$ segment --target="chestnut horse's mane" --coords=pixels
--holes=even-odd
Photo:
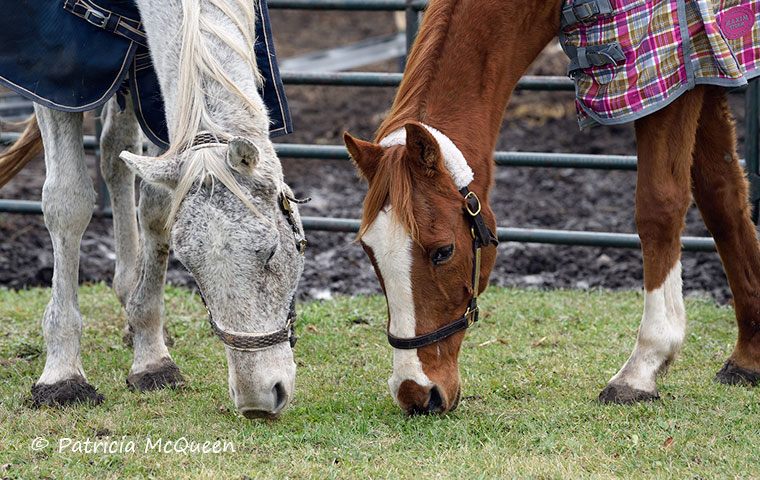
[[[459,0],[454,0],[449,2],[434,2],[426,12],[423,23],[408,59],[405,71],[390,113],[377,130],[376,143],[408,121],[425,121],[421,116],[422,98],[438,67],[438,59],[450,25],[452,13]],[[402,148],[394,154],[380,156],[363,207],[362,222],[358,237],[362,237],[384,207],[388,202],[392,207],[392,214],[416,242],[419,238],[414,213],[412,198],[412,166],[405,162]]]
[[[422,97],[436,72],[441,51],[450,26],[453,12],[459,0],[454,0],[447,2],[433,2],[425,13],[424,19],[413,48],[408,58],[402,81],[397,92],[391,111],[377,131],[376,142],[402,126],[403,122],[412,120],[425,122],[425,118],[419,118],[422,113]]]

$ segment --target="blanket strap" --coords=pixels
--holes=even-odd
[[[613,9],[610,0],[576,0],[570,5],[564,8],[562,12],[561,28],[564,29],[575,24],[585,22],[597,16],[612,13]]]
[[[584,47],[578,47],[568,66],[568,75],[572,75],[577,70],[618,63],[626,60],[625,54],[620,46],[617,42],[607,44]]]
[[[140,45],[147,47],[147,38],[142,28],[140,20],[137,20],[120,15],[115,12],[102,7],[91,0],[64,0],[63,9],[85,20],[89,23],[94,26],[121,36]]]

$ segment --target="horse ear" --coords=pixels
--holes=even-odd
[[[419,160],[422,166],[426,168],[428,174],[433,174],[437,172],[443,171],[443,162],[438,143],[429,131],[423,126],[416,122],[405,123],[406,137],[406,147],[408,156],[413,159]]]
[[[239,171],[246,169],[252,170],[259,161],[260,155],[258,148],[249,140],[243,137],[233,137],[228,141],[227,159],[228,165],[232,168]]]
[[[154,157],[137,155],[125,150],[119,156],[125,162],[128,167],[143,179],[151,183],[161,185],[173,190],[177,185],[180,173],[179,158],[175,156],[169,157]]]
[[[343,139],[349,153],[354,163],[364,178],[371,181],[375,174],[381,157],[382,157],[384,150],[381,146],[354,138],[346,132],[344,132]]]

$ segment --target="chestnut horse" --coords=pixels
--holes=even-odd
[[[467,310],[473,297],[485,288],[496,254],[494,247],[483,247],[478,277],[470,279],[478,264],[468,210],[473,208],[460,191],[464,185],[481,199],[483,221],[494,231],[495,221],[487,202],[493,170],[492,154],[509,97],[526,69],[559,31],[562,0],[522,1],[431,0],[390,114],[380,127],[374,144],[343,135],[349,153],[369,185],[359,237],[375,269],[388,301],[390,340],[407,339],[408,343],[394,350],[394,372],[389,384],[396,403],[407,412],[445,412],[457,406],[460,386],[457,358],[464,335],[463,329],[429,343],[414,341],[449,324]],[[674,360],[684,340],[686,320],[681,289],[680,236],[692,192],[706,224],[716,242],[734,298],[738,330],[738,343],[715,380],[725,383],[757,383],[760,376],[760,248],[749,213],[747,182],[736,155],[734,130],[723,88],[697,86],[663,109],[636,121],[638,164],[636,220],[643,251],[645,296],[644,311],[637,342],[629,359],[598,397],[603,402],[629,403],[658,397],[656,379]]]

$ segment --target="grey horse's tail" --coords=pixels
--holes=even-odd
[[[34,158],[43,150],[42,136],[37,121],[36,116],[33,114],[24,122],[25,128],[19,139],[10,147],[0,155],[0,188],[9,181],[17,174]]]

